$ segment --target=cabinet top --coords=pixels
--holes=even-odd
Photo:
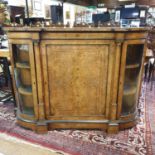
[[[112,27],[75,27],[71,28],[67,27],[43,27],[45,28],[37,27],[4,27],[4,30],[7,31],[12,32],[10,31],[15,32],[141,32],[148,31],[149,29],[148,27],[132,28],[128,28]]]

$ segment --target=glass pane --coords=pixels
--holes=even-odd
[[[22,85],[26,87],[29,86],[31,86],[31,74],[30,69],[17,69],[17,71],[19,76],[18,77]]]
[[[144,45],[142,44],[134,45],[128,45],[127,50],[126,64],[125,68],[125,72],[124,87],[123,92],[122,109],[122,115],[127,115],[135,112],[136,111],[137,99],[138,84],[140,71],[142,58],[143,53],[143,49]]]
[[[31,96],[23,95],[19,93],[19,98],[21,111],[22,113],[30,115],[34,115],[33,101],[33,97]]]
[[[14,53],[12,54],[14,54],[14,58],[15,62],[25,62],[29,63],[29,46],[27,45],[13,45],[13,49]]]
[[[132,45],[128,45],[127,49],[126,64],[127,65],[139,63],[141,63],[142,58],[143,50],[144,45],[142,44],[138,44],[134,45],[136,44],[130,44]]]
[[[30,115],[34,115],[33,97],[32,92],[32,91],[31,72],[29,60],[29,45],[19,45],[15,44],[17,45],[13,45],[13,54],[15,70],[14,71],[15,75],[16,85],[18,92],[19,104],[21,113],[27,114]]]
[[[122,109],[122,113],[123,115],[127,114],[134,113],[136,109],[136,97],[138,85],[138,80],[139,70],[141,69],[137,68],[133,68],[135,69],[126,69],[125,74],[125,78],[124,87],[123,96]]]

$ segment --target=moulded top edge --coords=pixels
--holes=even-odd
[[[86,27],[75,27],[71,28],[67,27],[46,27],[42,28],[40,27],[4,27],[4,30],[10,32],[42,32],[40,31],[47,32],[135,32],[148,31],[149,29],[149,27],[132,28],[128,28],[112,27],[90,27],[92,28]]]

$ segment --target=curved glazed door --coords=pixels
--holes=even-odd
[[[146,47],[145,42],[145,40],[138,41],[134,40],[136,41],[127,41],[124,43],[121,64],[121,76],[122,74],[120,81],[121,84],[119,88],[119,102],[121,106],[119,113],[118,112],[119,116],[122,116],[122,118],[127,116],[131,116],[135,114],[136,112],[137,105],[139,94],[142,77],[142,71],[144,60],[144,52]]]
[[[35,63],[34,57],[33,44],[31,41],[23,40],[12,40],[14,41],[10,41],[11,56],[13,73],[14,83],[14,88],[16,96],[16,99],[18,103],[18,117],[22,119],[35,120],[37,119],[38,112],[37,111],[37,97],[36,82],[35,67],[34,63]]]

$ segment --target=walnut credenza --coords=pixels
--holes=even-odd
[[[29,128],[39,133],[45,132],[52,129],[61,128],[98,129],[103,129],[110,133],[116,133],[120,130],[134,126],[136,122],[137,103],[140,91],[143,68],[144,57],[146,49],[146,38],[149,31],[145,28],[132,28],[128,29],[122,28],[44,28],[34,27],[30,28],[16,27],[7,27],[5,29],[8,35],[11,55],[13,73],[14,89],[18,105],[17,116],[17,120],[18,124],[24,127]]]

